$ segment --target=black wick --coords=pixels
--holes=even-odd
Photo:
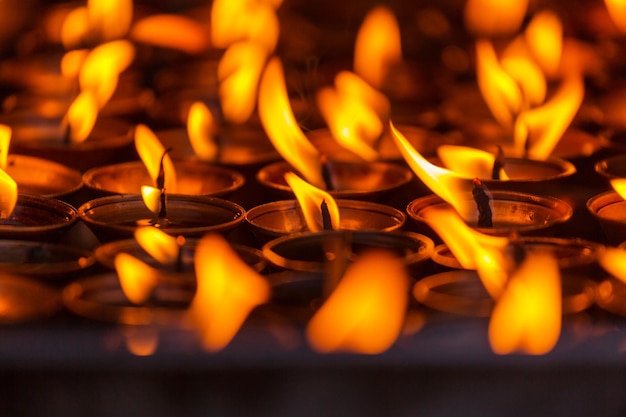
[[[481,181],[477,178],[473,179],[474,186],[472,192],[473,198],[477,206],[479,216],[478,217],[478,227],[493,227],[492,212],[489,204],[491,199],[487,193],[484,186]]]
[[[171,151],[171,148],[167,148],[163,153],[160,159],[158,175],[156,179],[156,185],[160,192],[160,207],[158,217],[160,219],[165,219],[167,215],[166,202],[165,174],[164,165],[164,159],[167,154]]]
[[[320,207],[322,216],[322,220],[323,230],[333,230],[333,227],[329,209],[326,200],[324,199],[321,204]]]
[[[500,176],[500,171],[504,168],[505,164],[505,159],[504,152],[501,146],[497,145],[497,152],[495,156],[494,162],[492,170],[492,179],[497,180],[501,179]]]

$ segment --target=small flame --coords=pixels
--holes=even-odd
[[[190,314],[200,333],[204,347],[210,351],[218,351],[228,345],[240,328],[253,308],[266,302],[270,296],[270,288],[268,283],[265,279],[239,258],[237,254],[222,236],[215,234],[205,235],[199,242],[194,257],[197,279],[197,291],[190,307]]]
[[[7,162],[9,150],[12,134],[12,130],[9,126],[0,124],[0,169],[5,170],[6,172],[7,166]]]
[[[553,77],[558,71],[560,64],[563,45],[563,29],[561,21],[557,14],[551,11],[542,11],[534,16],[527,28],[525,32],[525,37],[529,48],[537,62],[539,63],[545,73]]]
[[[155,184],[156,184],[160,169],[161,159],[163,162],[163,168],[165,175],[165,189],[170,193],[176,193],[176,174],[172,160],[159,140],[152,130],[142,124],[136,126],[134,142],[136,149],[139,155]]]
[[[131,29],[130,34],[130,38],[135,41],[152,45],[168,48],[185,52],[189,54],[198,54],[208,48],[209,44],[209,37],[204,27],[199,23],[191,19],[184,16],[171,14],[156,14],[144,18],[136,22]]]
[[[126,253],[120,253],[115,256],[114,261],[115,268],[123,291],[128,300],[135,304],[143,304],[149,299],[155,287],[158,285],[162,278],[159,271],[131,255]]]
[[[331,229],[338,229],[340,222],[339,209],[335,200],[329,193],[311,185],[292,172],[285,173],[285,179],[294,193],[303,213],[308,229],[313,232],[318,232],[324,229],[323,214],[321,210],[322,202],[326,203],[330,217],[331,225]]]
[[[64,76],[69,77],[78,77],[86,59],[90,52],[90,50],[86,49],[78,49],[76,50],[68,51],[62,57],[60,66],[61,72]]]
[[[243,41],[232,45],[225,52],[218,66],[218,79],[220,80],[219,95],[225,119],[237,124],[243,123],[248,120],[254,111],[256,102],[257,87],[267,58],[267,52],[261,45],[253,41]]]
[[[87,6],[90,25],[96,32],[100,34],[100,38],[105,41],[121,38],[126,35],[131,24],[133,13],[133,0],[87,0]]]
[[[497,156],[489,152],[469,147],[457,145],[440,145],[437,149],[437,153],[444,166],[461,176],[470,179],[477,178],[484,179],[488,179],[492,178],[492,172]],[[500,172],[500,179],[504,180],[508,179],[505,169],[501,167]]]
[[[420,180],[434,193],[454,207],[461,216],[463,216],[470,211],[471,203],[467,197],[471,191],[472,186],[472,182],[447,169],[439,167],[429,162],[416,150],[412,146],[409,142],[395,127],[390,120],[390,129],[394,140],[403,157],[407,163]]]
[[[159,262],[166,265],[176,263],[179,257],[181,241],[184,244],[184,238],[180,239],[176,237],[169,235],[158,228],[147,226],[136,228],[134,234],[135,239],[138,243],[145,251]]]
[[[626,1],[622,0],[604,0],[605,5],[610,16],[613,21],[619,30],[626,33]]]
[[[382,353],[391,347],[401,332],[405,317],[408,301],[409,278],[402,261],[393,254],[386,251],[379,250],[362,254],[348,269],[338,285],[307,325],[306,334],[310,345],[318,352],[348,351],[369,354]]]
[[[5,219],[10,217],[14,210],[17,203],[18,195],[17,184],[9,174],[5,170],[0,170],[0,219]]]
[[[392,11],[386,7],[380,6],[370,11],[365,18],[358,32],[355,44],[354,61],[354,71],[377,89],[383,89],[389,70],[402,61],[401,37],[398,23]]]
[[[215,161],[218,155],[219,148],[216,142],[215,136],[217,129],[217,124],[213,115],[209,108],[203,102],[194,102],[190,107],[187,119],[187,131],[190,142],[195,154],[200,159],[208,162]]]
[[[123,333],[127,348],[133,355],[143,357],[152,356],[156,351],[159,342],[159,338],[156,329],[145,326],[128,326],[123,328]]]
[[[614,277],[626,283],[626,248],[607,246],[598,251],[598,261],[603,269]]]
[[[98,106],[97,101],[93,94],[89,91],[82,91],[76,98],[69,107],[64,121],[68,124],[68,130],[69,138],[72,143],[80,143],[86,140],[94,127],[98,113]]]
[[[611,186],[614,190],[614,191],[618,193],[621,198],[626,200],[626,178],[614,178],[609,181]]]
[[[528,0],[522,0],[510,2],[505,2],[498,0],[468,0],[465,5],[464,14],[465,26],[473,34],[484,36],[503,36],[510,35],[518,31],[524,19],[528,6]]]
[[[550,252],[532,251],[527,254],[525,259],[519,267],[513,274],[503,294],[496,302],[489,325],[489,340],[493,351],[498,354],[507,354],[517,351],[534,355],[541,355],[550,352],[557,343],[560,333],[562,317],[562,302],[560,276],[557,259]]]
[[[63,21],[61,28],[61,41],[64,47],[69,50],[81,44],[83,39],[87,38],[90,30],[89,13],[87,7],[81,6],[73,9],[69,12]]]
[[[299,127],[290,105],[285,83],[283,67],[280,59],[274,56],[268,63],[261,79],[259,93],[258,113],[263,126],[268,136],[278,153],[288,162],[310,183],[319,188],[325,188],[322,172],[319,152],[309,141]]]
[[[141,185],[141,191],[142,199],[147,208],[154,214],[159,214],[161,207],[161,190],[157,189],[157,188],[145,185]]]

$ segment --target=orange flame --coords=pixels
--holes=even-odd
[[[476,178],[483,179],[487,179],[491,178],[496,155],[485,151],[465,146],[451,145],[440,145],[437,149],[437,153],[444,166],[461,176],[470,179]],[[504,169],[500,169],[500,179],[504,180],[509,179]]]
[[[203,26],[199,23],[191,19],[184,16],[171,14],[156,14],[144,18],[136,22],[133,26],[130,32],[130,38],[135,41],[152,45],[168,48],[185,52],[189,54],[198,54],[208,48],[210,42],[207,34]]]
[[[626,1],[622,0],[604,0],[605,5],[610,16],[613,21],[619,30],[626,33]]]
[[[504,2],[497,0],[468,0],[465,5],[464,14],[465,25],[468,30],[475,35],[488,36],[504,36],[516,33],[519,29],[525,16],[528,6],[528,0],[522,0],[511,2]]]
[[[454,207],[461,216],[464,216],[471,211],[471,205],[470,201],[467,197],[471,191],[472,185],[471,181],[447,169],[439,167],[429,162],[416,150],[412,146],[409,142],[395,127],[390,120],[390,127],[393,139],[406,162],[421,181],[434,193]]]
[[[268,283],[265,279],[239,258],[237,254],[222,236],[215,234],[205,235],[199,242],[194,257],[197,279],[197,291],[190,307],[190,315],[200,333],[204,347],[210,351],[218,351],[228,345],[240,328],[253,308],[266,302],[270,296],[270,288]]]
[[[161,206],[161,190],[157,189],[157,188],[145,185],[141,185],[141,191],[142,199],[147,208],[153,213],[157,214],[160,210]]]
[[[0,169],[5,170],[6,172],[7,166],[7,162],[10,144],[11,139],[12,135],[12,129],[6,125],[0,124]]]
[[[220,100],[225,118],[234,123],[242,123],[249,119],[255,108],[257,86],[267,58],[267,52],[261,45],[253,41],[243,41],[232,45],[225,52],[218,66],[218,77],[220,81],[219,92]]]
[[[203,161],[215,161],[218,155],[219,149],[215,139],[215,135],[217,130],[217,124],[213,115],[209,108],[203,102],[194,102],[190,107],[187,118],[187,131],[190,142],[195,154]]]
[[[383,87],[390,69],[402,61],[401,38],[398,23],[392,11],[386,7],[380,6],[371,10],[365,18],[358,32],[355,44],[354,61],[354,71],[374,87],[379,89]]]
[[[324,229],[321,207],[323,202],[326,203],[330,215],[331,227],[336,230],[340,223],[339,209],[335,200],[330,194],[322,190],[311,185],[292,172],[285,173],[285,179],[294,193],[302,210],[308,229],[313,232],[317,232]]]
[[[126,35],[131,24],[133,13],[133,0],[87,0],[87,6],[90,25],[96,32],[100,34],[100,38],[105,41],[121,38]]]
[[[219,48],[225,48],[239,41],[253,40],[264,48],[268,54],[274,50],[278,40],[280,30],[278,18],[275,11],[283,1],[243,0],[214,0],[211,11],[211,38],[213,45]]]
[[[86,59],[90,52],[90,50],[86,49],[78,49],[76,50],[68,51],[62,57],[60,66],[61,72],[64,76],[69,77],[78,77]]]
[[[529,48],[536,60],[542,68],[544,72],[550,76],[556,75],[560,65],[563,42],[563,30],[561,21],[556,13],[549,11],[542,11],[534,16],[527,28],[525,32],[525,37]]]
[[[533,251],[528,253],[525,259],[512,276],[503,294],[496,302],[489,325],[489,340],[493,351],[498,354],[506,354],[518,351],[529,354],[538,355],[549,353],[557,343],[560,334],[562,315],[562,302],[560,276],[557,259],[549,252]]]
[[[135,228],[134,236],[139,245],[150,255],[162,264],[174,264],[177,260],[179,256],[181,244],[185,242],[182,236],[176,237],[169,235],[158,228],[147,226]]]
[[[80,44],[88,36],[90,29],[89,15],[87,7],[82,6],[73,9],[68,13],[63,21],[61,28],[61,42],[66,49],[71,49]]]
[[[163,158],[163,167],[165,175],[165,189],[171,193],[176,193],[176,174],[173,163],[169,155],[165,153],[165,149],[155,134],[146,125],[140,124],[136,126],[134,139],[136,149],[140,157],[154,182],[156,183],[160,168],[160,162]]]
[[[145,326],[140,327],[136,326],[127,326],[123,328],[123,333],[127,348],[129,352],[136,356],[145,357],[153,355],[155,353],[158,346],[159,339],[157,331],[153,328]]]
[[[521,109],[523,109],[543,103],[546,97],[547,91],[547,82],[541,68],[537,65],[525,40],[522,36],[518,36],[515,40],[508,45],[502,53],[501,64],[503,70],[514,79],[520,90],[522,97]]]
[[[626,283],[626,248],[607,246],[598,251],[598,261],[603,269],[614,277]]]
[[[408,300],[409,278],[402,261],[393,254],[380,250],[362,254],[348,269],[338,285],[326,301],[309,322],[306,331],[308,342],[318,352],[348,351],[369,354],[382,353],[391,347],[401,332],[405,317]]]
[[[10,175],[5,170],[0,170],[0,219],[5,219],[11,216],[17,203],[18,196],[17,185]]]
[[[614,190],[616,192],[620,195],[621,198],[626,200],[626,179],[624,178],[614,178],[609,181],[611,186]]]
[[[159,271],[131,255],[126,253],[120,253],[115,256],[114,261],[115,268],[123,291],[128,300],[135,304],[144,304],[150,297],[154,288],[158,285],[162,278]]]
[[[298,125],[289,102],[282,64],[278,57],[274,57],[269,61],[261,78],[258,101],[258,113],[263,126],[268,136],[278,153],[298,171],[308,182],[317,187],[324,189],[325,184],[323,179],[319,152],[308,140]]]
[[[77,96],[68,109],[64,122],[68,124],[69,132],[69,138],[72,143],[79,143],[86,140],[94,127],[98,113],[98,106],[95,96],[89,91],[83,91]]]

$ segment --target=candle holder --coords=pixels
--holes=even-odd
[[[453,270],[428,276],[416,282],[413,288],[413,295],[418,302],[431,309],[441,312],[464,316],[483,317],[489,317],[494,306],[494,301],[485,289],[476,271],[464,270]],[[595,283],[577,275],[564,275],[561,281],[562,285],[562,306],[563,314],[572,314],[581,312],[592,306],[594,299]]]
[[[460,214],[462,218],[468,219],[468,224],[476,230],[483,233],[494,235],[507,236],[513,233],[532,234],[545,233],[556,226],[567,221],[572,217],[573,211],[572,207],[564,201],[550,196],[542,196],[517,192],[501,191],[497,190],[491,192],[492,199],[493,227],[478,227],[478,210],[473,203],[468,205],[468,211]],[[429,235],[435,237],[436,233],[430,229],[425,221],[425,213],[429,210],[449,207],[451,206],[435,194],[414,199],[407,207],[407,213],[417,227]]]
[[[168,193],[168,195],[190,195],[225,196],[242,187],[245,182],[244,176],[236,171],[221,167],[196,161],[175,160],[174,165],[176,173],[177,183],[176,193]],[[108,196],[120,194],[140,195],[142,186],[154,183],[142,161],[133,161],[93,168],[83,174],[83,185],[96,196]]]
[[[353,259],[367,249],[386,249],[394,252],[403,259],[406,266],[411,269],[417,271],[430,258],[434,245],[433,241],[425,235],[409,232],[351,231],[326,231],[313,233],[309,232],[298,233],[277,238],[265,244],[262,248],[263,255],[274,266],[284,269],[309,272],[323,272],[327,263],[327,243],[332,242],[344,242],[349,261]]]
[[[608,180],[615,178],[626,178],[626,155],[622,154],[618,154],[606,158],[599,161],[594,165],[595,172],[599,174],[604,178]]]
[[[78,171],[70,168],[58,163],[44,159],[22,155],[9,154],[7,160],[7,167],[6,171],[17,184],[20,193],[40,196],[42,197],[63,199],[79,191],[82,187],[82,174]]]
[[[373,201],[379,200],[389,193],[409,183],[413,177],[412,172],[407,168],[398,164],[384,162],[364,163],[353,163],[333,162],[333,171],[337,188],[328,192],[336,199],[357,199]],[[279,199],[289,199],[294,197],[291,189],[284,179],[285,173],[295,171],[286,161],[280,161],[263,167],[257,174],[257,180],[266,187],[274,191]]]
[[[59,239],[69,228],[75,224],[78,218],[76,209],[70,205],[64,202],[59,200],[36,196],[23,194],[19,194],[17,202],[12,214],[8,218],[0,220],[0,239],[31,240],[53,242]]]
[[[612,245],[617,245],[626,240],[626,201],[616,191],[606,191],[590,198],[587,202],[587,209],[598,222],[608,243]]]
[[[173,236],[198,237],[210,232],[217,232],[224,233],[233,229],[245,220],[245,210],[240,206],[229,201],[218,198],[206,196],[192,196],[170,195],[167,199],[167,215],[161,230]],[[149,225],[155,216],[145,205],[140,195],[124,195],[103,197],[91,200],[79,207],[78,216],[88,226],[101,242],[123,239],[132,238],[137,227],[141,225]]]
[[[57,290],[32,278],[18,275],[6,274],[0,275],[0,302],[2,306],[0,310],[0,324],[11,324],[43,319],[51,316],[58,312],[62,306],[60,295]]]
[[[297,200],[282,200],[257,206],[247,211],[246,220],[251,229],[259,239],[265,243],[274,238],[295,233],[308,231],[300,205]],[[406,217],[404,213],[390,206],[365,201],[353,200],[343,200],[336,200],[339,209],[341,221],[338,228],[342,230],[367,230],[390,231],[398,230],[404,225]]]

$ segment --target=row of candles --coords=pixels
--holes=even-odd
[[[314,351],[380,353],[390,349],[407,328],[411,311],[488,317],[490,345],[495,353],[548,353],[557,345],[563,318],[598,306],[621,316],[626,234],[625,187],[618,130],[624,123],[606,97],[586,97],[585,85],[618,64],[603,56],[590,44],[565,36],[561,16],[549,10],[531,10],[526,2],[507,6],[472,0],[462,4],[467,30],[476,40],[472,53],[444,47],[442,70],[450,76],[474,55],[477,73],[468,88],[455,82],[443,102],[433,101],[419,77],[432,62],[417,67],[402,58],[400,27],[391,9],[378,6],[367,12],[356,36],[352,68],[345,57],[318,68],[313,77],[331,81],[303,94],[288,82],[312,76],[287,66],[297,61],[300,36],[282,43],[281,23],[292,18],[288,4],[270,0],[220,1],[179,14],[152,13],[127,1],[91,1],[84,6],[66,5],[51,8],[35,30],[47,33],[46,46],[32,45],[25,55],[5,59],[0,75],[8,90],[0,133],[0,231],[5,255],[2,321],[19,322],[53,316],[63,309],[87,318],[152,329],[172,326],[198,333],[201,345],[209,351],[223,350],[252,317],[297,327]],[[428,33],[449,33],[445,15],[432,9]],[[609,13],[618,6],[608,2],[597,5],[611,25]],[[156,342],[141,352],[128,340],[131,351],[150,355],[157,347]],[[154,86],[144,87],[142,78],[154,73]],[[301,128],[304,117],[315,129]],[[58,73],[41,64],[58,64]]]

